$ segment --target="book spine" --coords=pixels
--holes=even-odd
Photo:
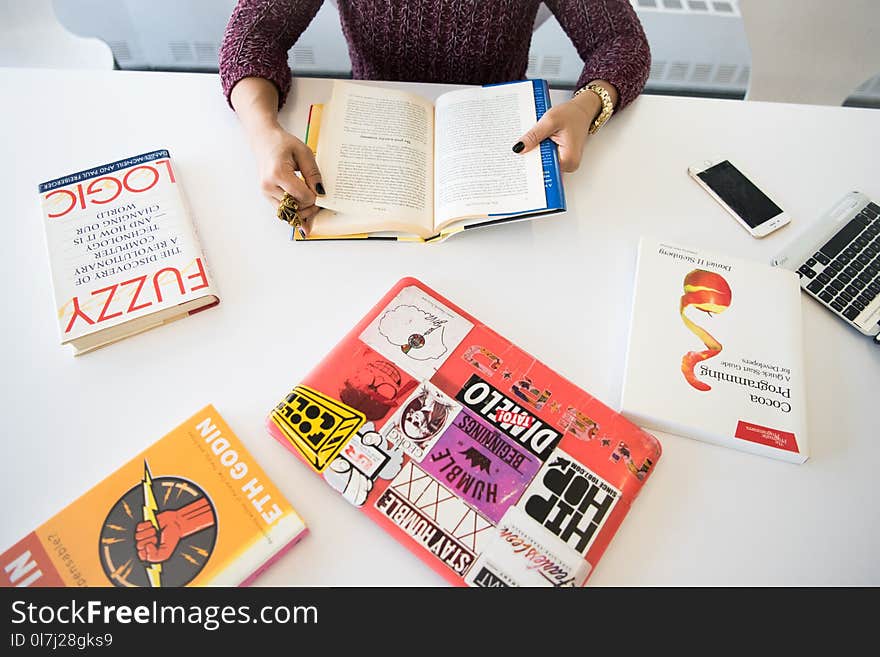
[[[546,208],[565,209],[564,193],[561,180],[562,176],[559,161],[557,145],[549,139],[545,139],[540,146],[546,198]],[[546,80],[534,80],[533,84],[536,112],[536,118],[539,120],[551,106],[549,87]]]
[[[170,158],[169,150],[164,149],[154,151],[134,156],[125,159],[95,167],[38,184],[38,191],[42,193],[101,176],[116,172],[123,169],[165,158]]]

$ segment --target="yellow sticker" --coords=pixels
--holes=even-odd
[[[305,459],[318,473],[323,472],[356,432],[367,421],[365,415],[359,411],[305,386],[296,386],[276,407],[272,413],[272,421]]]

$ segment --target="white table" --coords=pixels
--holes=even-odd
[[[637,239],[643,232],[765,262],[843,193],[854,188],[880,199],[877,174],[880,111],[644,96],[617,117],[588,146],[580,171],[565,180],[569,211],[564,217],[487,229],[432,246],[386,243],[295,244],[260,193],[247,143],[214,75],[0,69],[3,225],[0,268],[4,312],[0,323],[3,436],[1,550],[8,546],[205,404],[212,401],[309,523],[313,533],[257,581],[275,585],[439,585],[443,582],[267,435],[263,420],[270,409],[402,275],[417,276],[614,408],[619,404]],[[880,350],[806,298],[804,304],[812,459],[800,467],[660,433],[664,456],[591,579],[593,585],[880,585],[880,445],[876,405],[880,388]],[[171,150],[223,299],[220,307],[76,359],[58,344],[38,198],[37,182],[161,146]],[[751,238],[686,176],[687,164],[717,153],[739,160],[794,217],[793,225],[761,241]],[[330,82],[299,79],[281,118],[294,133],[302,134],[309,103],[327,99]],[[445,87],[407,85],[433,97]],[[290,304],[272,303],[281,294]]]

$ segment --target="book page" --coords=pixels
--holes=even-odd
[[[447,93],[439,97],[436,102],[435,179],[435,230],[464,217],[517,213],[546,207],[540,148],[523,155],[512,153],[512,146],[536,121],[533,85],[527,82],[469,89]]]
[[[408,221],[394,217],[387,217],[377,221],[376,215],[366,212],[344,213],[322,208],[312,219],[309,237],[313,238],[348,237],[366,235],[376,235],[406,237],[430,237],[434,232],[429,224],[414,224]]]
[[[323,116],[317,159],[327,194],[317,199],[317,206],[362,219],[357,222],[361,230],[386,230],[391,226],[408,226],[412,232],[428,235],[432,230],[433,198],[432,187],[433,107],[429,101],[409,93],[347,82],[335,82],[328,113]],[[323,231],[332,230],[332,222],[326,221],[321,223]],[[350,221],[344,232],[351,231]]]

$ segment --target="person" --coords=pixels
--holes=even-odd
[[[541,0],[337,0],[342,30],[348,42],[354,79],[480,84],[518,80],[525,78],[531,34]],[[274,205],[293,198],[303,237],[308,229],[308,220],[317,213],[316,196],[324,194],[321,175],[310,148],[279,125],[277,115],[292,85],[287,53],[318,12],[323,0],[238,0],[227,25],[219,55],[220,78],[227,101],[240,119],[256,159],[262,191]],[[599,128],[611,114],[627,106],[643,89],[650,67],[650,50],[642,27],[629,0],[543,0],[577,48],[585,64],[572,99],[553,107],[511,147],[516,153],[527,153],[547,137],[557,143],[562,170],[572,172],[579,167],[588,134]]]

